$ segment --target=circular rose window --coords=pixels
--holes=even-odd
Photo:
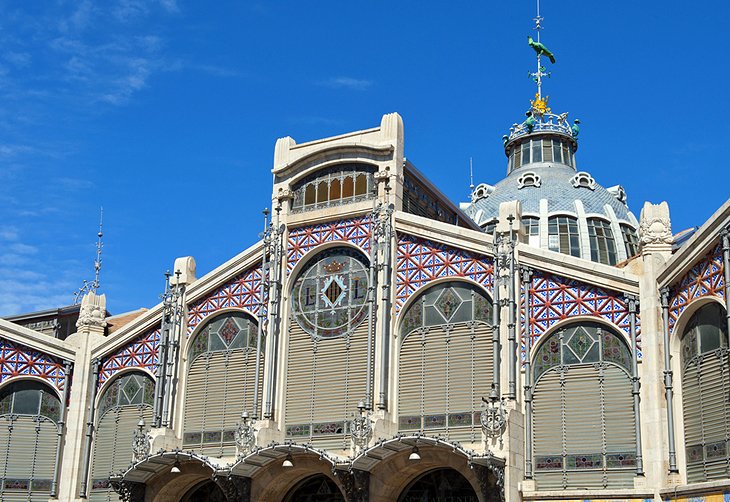
[[[301,272],[294,284],[292,295],[292,307],[296,321],[307,332],[317,337],[328,338],[340,336],[349,333],[363,321],[366,316],[368,285],[368,268],[356,252],[342,249],[335,249],[322,252]]]

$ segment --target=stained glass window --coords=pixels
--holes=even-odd
[[[129,373],[116,379],[106,390],[99,404],[98,414],[101,416],[109,410],[117,407],[130,406],[153,406],[154,398],[154,383],[151,378],[140,373]]]
[[[360,164],[341,164],[326,169],[320,170],[297,184],[294,188],[294,198],[292,204],[292,211],[296,212],[309,209],[316,209],[369,199],[375,196],[374,167]]]
[[[433,287],[419,297],[408,309],[404,316],[401,331],[406,334],[416,328],[476,320],[491,323],[492,302],[477,288],[465,282],[447,282]]]
[[[224,315],[216,317],[203,328],[195,338],[189,349],[189,358],[191,362],[200,355],[206,353],[231,350],[239,348],[256,348],[257,324],[245,314],[240,312],[230,312]]]
[[[44,385],[38,382],[26,380],[12,383],[3,389],[0,395],[0,414],[10,414],[36,416],[43,416],[57,422],[60,418],[60,410],[61,406],[60,401],[55,393]]]
[[[293,310],[296,321],[306,331],[312,335],[323,338],[337,337],[349,333],[366,318],[369,278],[368,267],[357,252],[345,249],[326,250],[316,256],[300,274],[294,284],[292,294]]]

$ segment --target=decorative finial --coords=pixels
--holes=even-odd
[[[470,162],[469,166],[470,174],[470,192],[473,192],[475,185],[474,187],[473,178],[473,159],[474,158],[470,157]]]
[[[543,29],[542,22],[544,18],[540,14],[540,0],[537,0],[537,14],[534,19],[535,23],[535,27],[533,29],[537,31],[537,41],[534,41],[531,36],[528,36],[528,45],[530,45],[536,53],[537,57],[537,71],[529,74],[537,84],[536,100],[542,100],[542,94],[541,89],[542,83],[542,77],[550,77],[550,72],[546,72],[547,68],[541,64],[541,56],[545,55],[554,65],[555,61],[555,58],[552,52],[547,49],[540,41],[540,33]]]
[[[94,280],[90,282],[85,280],[84,279],[82,287],[74,293],[74,300],[73,304],[76,305],[80,303],[83,296],[87,293],[92,292],[96,293],[100,285],[100,273],[102,262],[101,253],[102,255],[103,241],[103,207],[100,207],[100,213],[99,230],[97,236],[98,238],[96,246],[96,258],[94,262]]]

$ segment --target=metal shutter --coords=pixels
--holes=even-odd
[[[44,417],[38,417],[21,415],[12,420],[4,420],[0,426],[0,444],[3,450],[0,456],[2,464],[0,468],[6,484],[2,494],[3,501],[23,500],[47,502],[54,469],[55,455],[47,452],[55,452],[58,443],[57,426],[54,422]],[[8,486],[14,479],[19,480],[24,488],[14,489]]]
[[[103,415],[96,426],[94,438],[89,498],[91,502],[118,500],[118,495],[107,485],[106,480],[111,473],[116,473],[127,469],[132,461],[133,438],[140,418],[144,418],[148,431],[152,423],[153,417],[152,407],[147,406],[131,405],[114,408]]]

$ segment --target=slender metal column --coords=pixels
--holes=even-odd
[[[393,204],[388,204],[385,210],[381,237],[383,246],[383,261],[381,265],[383,276],[383,283],[381,289],[381,310],[380,314],[381,326],[381,353],[379,397],[378,408],[385,410],[388,406],[388,390],[390,333],[390,312],[391,308],[390,301],[391,275],[391,256],[392,236],[391,221],[394,208]],[[389,189],[386,184],[386,193]]]
[[[500,346],[501,304],[500,300],[501,270],[500,250],[502,238],[495,231],[495,236],[493,278],[493,303],[492,320],[493,332],[492,341],[493,363],[493,374],[492,378],[495,391],[498,397],[501,393],[500,386],[501,375],[500,372]]]
[[[673,373],[671,369],[669,326],[669,306],[668,302],[669,292],[669,288],[665,287],[660,291],[661,297],[661,302],[663,326],[664,360],[665,364],[664,375],[665,396],[667,403],[668,450],[669,459],[669,473],[678,473],[676,457],[675,432],[673,412]]]
[[[167,373],[165,381],[165,387],[166,399],[163,417],[163,425],[173,427],[173,421],[174,407],[176,400],[179,364],[179,352],[184,329],[184,295],[186,287],[180,284],[179,278],[181,274],[181,270],[176,270],[175,274],[177,278],[173,293],[172,301],[173,305],[173,319],[171,332],[172,336],[168,345],[168,353],[166,362],[167,366]]]
[[[728,337],[730,337],[730,226],[723,229],[721,234],[723,255],[724,275],[725,301],[727,329]],[[729,344],[730,346],[730,340],[728,340]]]
[[[98,386],[98,380],[100,365],[100,359],[93,360],[93,369],[91,385],[92,385],[89,404],[89,413],[87,423],[84,456],[82,467],[82,476],[79,495],[82,498],[86,498],[90,465],[90,459],[94,427],[95,412],[96,406],[95,402]]]
[[[375,229],[376,222],[380,211],[380,205],[374,208],[370,215],[371,221],[370,254],[370,262],[368,270],[368,321],[367,363],[366,374],[365,409],[372,410],[373,402],[373,382],[374,374],[373,370],[375,337],[375,327],[376,323],[375,314],[376,290],[376,273],[378,266],[378,241]]]
[[[523,307],[525,323],[524,328],[525,366],[524,398],[525,402],[525,479],[533,479],[532,438],[533,401],[532,396],[533,384],[531,366],[531,340],[530,305],[530,289],[533,271],[526,267],[521,269],[522,283],[524,298],[524,303]]]
[[[165,273],[165,289],[163,295],[163,308],[161,325],[160,342],[158,349],[158,355],[159,359],[156,374],[153,417],[153,427],[159,427],[162,425],[162,418],[164,405],[165,383],[165,375],[170,326],[167,311],[167,301],[170,294],[170,285],[169,283],[170,275],[169,271]]]
[[[257,336],[254,389],[253,402],[252,419],[258,419],[260,410],[259,394],[262,345],[264,333],[264,325],[266,317],[264,297],[266,292],[268,271],[269,266],[268,255],[270,236],[270,230],[268,220],[269,211],[267,207],[263,212],[264,216],[264,226],[262,235],[263,239],[261,270],[261,280],[259,290],[259,297],[260,295],[257,331]]]
[[[638,298],[629,295],[626,299],[628,304],[632,357],[632,390],[635,425],[636,449],[636,474],[639,476],[644,476],[641,432],[640,405],[640,380],[638,374],[638,353],[636,327],[636,318],[638,307]]]
[[[508,361],[509,380],[508,381],[508,399],[516,400],[516,368],[517,364],[516,357],[516,312],[517,308],[516,301],[515,283],[517,279],[515,275],[515,258],[514,251],[516,246],[513,229],[514,218],[511,214],[508,219],[510,225],[509,248],[509,269],[508,306],[509,310],[508,315],[508,344],[509,348]]]
[[[272,322],[270,341],[269,345],[270,349],[270,359],[271,365],[270,376],[267,382],[267,389],[266,403],[264,413],[264,417],[269,419],[273,418],[274,412],[274,406],[276,379],[278,368],[278,344],[281,327],[281,292],[282,270],[282,241],[283,229],[279,226],[280,222],[279,217],[281,209],[281,203],[275,208],[276,214],[276,219],[274,233],[274,258],[273,263],[275,267],[275,279],[272,285],[272,309],[274,316]]]
[[[57,427],[57,434],[58,440],[55,457],[54,470],[50,492],[50,498],[56,498],[58,494],[58,489],[63,437],[65,426],[65,418],[70,392],[70,376],[72,372],[73,364],[69,361],[64,361],[64,369],[65,373],[64,384],[64,392],[60,412],[60,418]]]

